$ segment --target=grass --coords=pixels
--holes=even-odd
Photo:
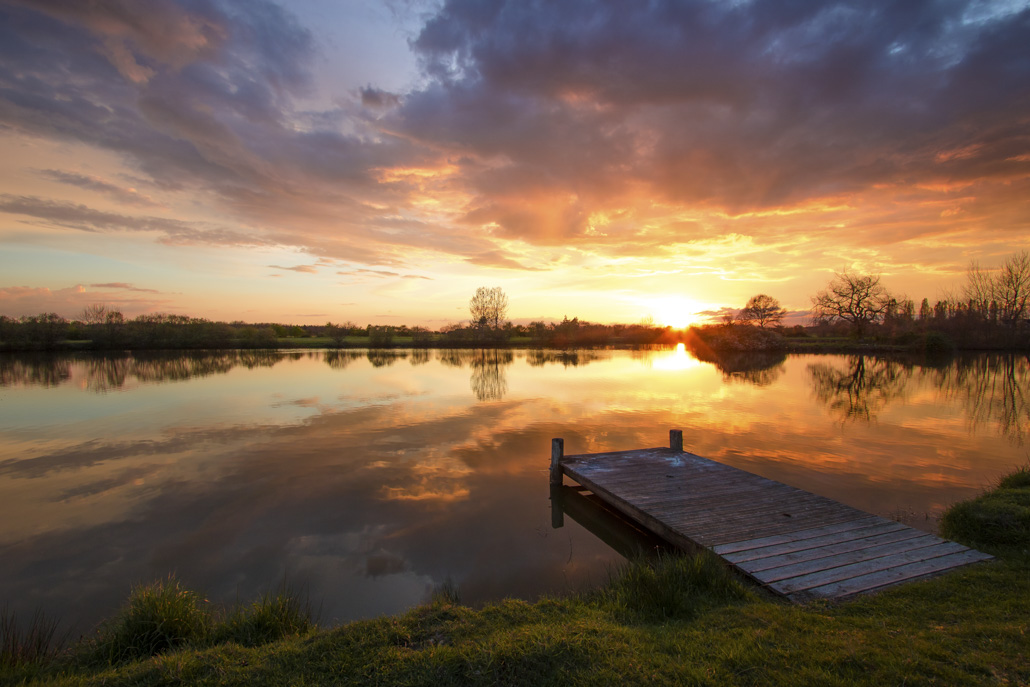
[[[46,664],[53,660],[60,648],[62,641],[57,637],[58,620],[37,611],[25,625],[20,624],[15,614],[6,607],[0,611],[0,669],[12,669]]]
[[[56,685],[272,684],[491,685],[675,684],[680,685],[1017,685],[1030,683],[1030,554],[1012,542],[1027,534],[1025,525],[1011,517],[1007,492],[1026,490],[1030,477],[1024,468],[972,503],[956,505],[948,514],[970,511],[956,521],[975,524],[955,534],[971,544],[993,542],[997,560],[847,602],[793,606],[757,593],[737,579],[712,556],[676,557],[626,564],[601,590],[533,603],[509,599],[478,610],[459,605],[453,584],[440,591],[429,604],[404,613],[325,629],[284,623],[282,633],[228,632],[226,619],[202,640],[193,638],[150,657],[102,664],[78,662],[73,656],[56,659],[32,673],[0,672],[0,681]],[[261,605],[275,618],[277,605],[266,598]]]

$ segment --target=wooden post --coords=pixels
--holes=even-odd
[[[683,451],[683,435],[682,430],[674,429],[670,431],[670,448],[677,451]]]
[[[551,512],[551,525],[553,529],[558,529],[564,527],[564,510],[563,491],[565,488],[560,484],[550,484],[550,490]]]
[[[560,462],[564,454],[564,442],[563,438],[554,438],[552,441],[552,448],[550,470],[550,484],[555,485],[561,485],[563,481],[563,474]]]

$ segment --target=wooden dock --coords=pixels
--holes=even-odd
[[[991,556],[882,517],[872,515],[833,500],[683,451],[681,431],[670,431],[670,447],[593,454],[565,456],[561,438],[552,443],[551,485],[560,485],[565,474],[626,517],[675,546],[688,550],[703,548],[713,551],[744,575],[777,594],[796,602],[818,599],[839,599],[938,574]]]

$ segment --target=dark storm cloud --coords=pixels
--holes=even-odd
[[[406,97],[396,125],[420,138],[473,155],[505,161],[472,182],[480,199],[470,218],[476,222],[495,221],[509,234],[564,241],[585,233],[584,210],[619,204],[620,189],[638,182],[651,197],[674,203],[705,203],[738,211],[865,189],[875,184],[1026,175],[1030,148],[1030,69],[1025,46],[1030,44],[1030,10],[1005,13],[1001,3],[943,2],[681,2],[469,2],[453,0],[428,22],[413,44],[434,82]],[[568,196],[549,211],[551,230],[519,198],[543,188]]]

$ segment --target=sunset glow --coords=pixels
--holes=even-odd
[[[129,316],[159,312],[255,322],[444,325],[468,319],[467,301],[479,286],[504,288],[513,321],[579,319],[633,324],[646,317],[676,328],[719,319],[759,293],[771,294],[788,310],[787,324],[804,322],[812,296],[840,269],[881,274],[888,289],[916,300],[959,292],[971,260],[990,268],[1030,246],[1030,66],[1030,1],[973,0],[922,7],[878,2],[812,3],[798,9],[767,0],[744,3],[515,2],[467,3],[454,0],[252,2],[236,0],[64,3],[0,0],[0,314],[16,317],[50,310],[73,319],[89,304],[102,303]]]

